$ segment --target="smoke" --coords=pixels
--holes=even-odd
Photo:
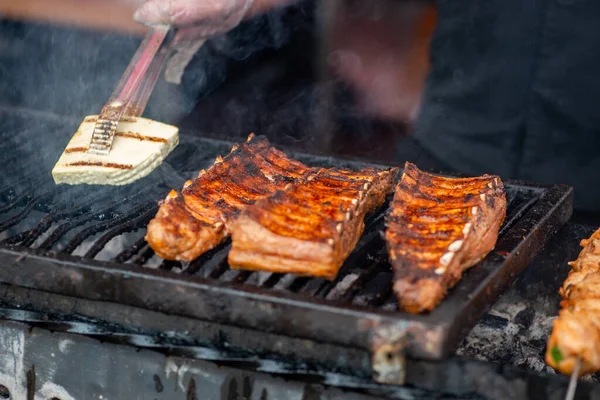
[[[309,16],[312,8],[312,0],[296,5],[277,9],[243,22],[229,33],[209,39],[192,60],[183,77],[183,89],[194,98],[199,99],[205,98],[210,95],[241,68],[248,73],[253,73],[246,66],[252,65],[251,58],[267,58],[290,43],[294,32],[310,30],[311,20]],[[309,59],[312,54],[304,54]]]

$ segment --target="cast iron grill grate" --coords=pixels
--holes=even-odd
[[[179,315],[316,340],[371,349],[373,336],[384,327],[393,327],[414,334],[409,348],[416,357],[439,358],[447,354],[518,273],[527,265],[547,240],[568,218],[572,210],[570,189],[562,186],[541,186],[515,183],[507,185],[508,204],[506,221],[502,228],[496,250],[483,262],[469,271],[438,309],[426,316],[413,316],[399,312],[392,291],[392,276],[382,235],[387,204],[367,218],[365,232],[334,281],[281,274],[230,270],[227,262],[229,241],[187,264],[159,259],[144,241],[145,227],[157,211],[157,203],[172,188],[180,188],[184,180],[211,164],[218,154],[226,154],[233,143],[190,137],[182,134],[181,143],[164,164],[148,177],[125,187],[55,186],[50,175],[52,167],[79,121],[54,117],[25,114],[11,110],[0,110],[0,159],[4,166],[0,175],[0,260],[4,267],[0,273],[1,282],[77,297],[121,303]],[[332,158],[295,154],[296,158],[310,165],[357,168],[366,164]]]

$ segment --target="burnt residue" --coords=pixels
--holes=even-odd
[[[90,166],[99,167],[112,168],[124,170],[128,170],[133,168],[133,165],[129,164],[122,164],[106,162],[83,161],[76,161],[78,162],[74,162],[66,164],[66,166]]]

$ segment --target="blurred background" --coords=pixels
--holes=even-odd
[[[276,9],[247,21],[228,34],[211,39],[194,57],[184,74],[180,86],[160,80],[147,108],[146,116],[179,125],[183,133],[236,140],[252,132],[266,135],[274,142],[294,149],[356,157],[383,162],[393,160],[396,143],[410,133],[412,123],[417,113],[427,71],[429,42],[436,24],[436,13],[433,1],[417,0],[329,0],[325,1],[302,1],[292,6]],[[97,113],[108,98],[146,31],[130,18],[139,0],[0,0],[0,108],[29,111],[80,122],[85,115]],[[66,144],[73,132],[67,131],[56,140]]]

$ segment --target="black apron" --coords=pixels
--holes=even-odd
[[[506,179],[520,179],[546,183],[562,183],[575,186],[576,208],[600,212],[600,0],[438,0],[439,21],[431,46],[431,68],[427,81],[421,111],[416,123],[413,140],[451,169],[470,174],[495,173]],[[398,155],[400,160],[424,158],[418,155],[407,156],[402,143]]]

